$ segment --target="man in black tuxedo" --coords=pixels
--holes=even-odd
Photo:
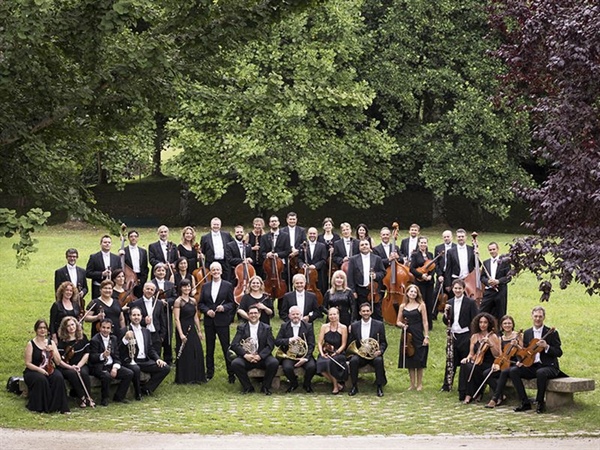
[[[202,236],[201,241],[201,250],[205,258],[205,265],[208,269],[214,261],[219,262],[222,268],[222,278],[225,280],[229,280],[230,270],[226,260],[225,250],[227,243],[234,241],[230,233],[221,230],[221,220],[216,217],[212,219],[210,224],[211,232]]]
[[[451,230],[443,230],[442,237],[443,242],[435,247],[434,252],[435,257],[443,252],[442,256],[439,257],[435,270],[436,278],[435,293],[436,299],[444,288],[444,278],[447,262],[446,256],[451,249],[456,247],[456,243],[453,242],[453,235]],[[438,311],[437,306],[433,312],[433,319],[437,320]]]
[[[348,342],[352,343],[354,341],[359,352],[362,350],[368,358],[364,358],[358,354],[353,354],[349,360],[350,377],[352,382],[352,387],[348,395],[353,396],[358,393],[358,374],[359,368],[369,364],[373,366],[376,374],[377,396],[380,397],[384,396],[383,387],[387,382],[384,365],[383,355],[387,347],[387,343],[384,324],[380,321],[371,318],[372,311],[370,303],[366,302],[360,305],[360,312],[361,320],[352,323],[349,332]],[[369,338],[373,339],[379,343],[379,349],[375,351],[367,350],[368,342]]]
[[[473,247],[466,244],[466,231],[463,229],[456,230],[457,246],[450,249],[446,254],[446,269],[444,275],[444,286],[449,295],[452,296],[452,289],[453,281],[457,279],[463,279],[467,277],[470,272],[474,270],[476,261]]]
[[[158,241],[150,244],[148,248],[149,261],[153,271],[155,267],[158,263],[166,264],[167,274],[167,279],[172,275],[173,265],[179,257],[176,245],[171,241],[169,241],[169,227],[162,225],[158,228],[157,232],[159,239]]]
[[[291,251],[291,248],[289,244],[289,238],[287,234],[283,233],[279,227],[280,223],[277,216],[274,215],[269,218],[269,225],[270,231],[262,235],[260,242],[260,248],[262,260],[266,261],[267,258],[276,259],[278,258],[282,260],[284,264],[284,268],[281,274],[284,280],[286,279],[288,257]],[[278,308],[281,315],[282,300],[278,301]],[[273,298],[273,302],[275,302],[276,298]],[[270,274],[266,274],[268,278]]]
[[[306,234],[305,229],[297,225],[298,220],[296,212],[289,212],[286,217],[287,226],[283,227],[281,231],[287,234],[289,239],[288,244],[290,248],[290,253],[288,257],[287,266],[287,279],[288,287],[291,283],[292,269],[296,269],[296,266],[292,267],[294,264],[298,265],[298,261],[297,261],[302,244],[306,241]]]
[[[231,349],[237,356],[231,363],[231,368],[239,380],[242,385],[242,393],[245,394],[255,392],[247,373],[250,370],[257,368],[263,369],[265,373],[262,384],[261,392],[267,395],[271,395],[271,385],[279,365],[277,360],[271,354],[274,347],[274,340],[271,327],[259,320],[260,312],[256,306],[251,306],[248,311],[249,321],[246,323],[238,325],[236,334],[231,344]]]
[[[400,254],[404,257],[406,265],[410,265],[410,260],[413,252],[417,249],[419,233],[420,233],[420,226],[414,222],[409,228],[409,237],[402,239],[400,247]]]
[[[160,355],[161,348],[163,343],[167,337],[168,332],[167,325],[167,319],[165,311],[165,304],[155,296],[156,288],[152,282],[146,282],[143,288],[143,296],[130,304],[130,308],[138,307],[142,314],[142,326],[146,328],[150,333],[153,347],[155,352]]]
[[[480,312],[488,312],[496,317],[498,324],[501,324],[501,319],[507,312],[507,284],[511,281],[512,277],[510,273],[510,265],[509,261],[500,259],[498,255],[498,244],[492,241],[488,246],[488,248],[491,258],[484,261],[483,266],[484,268],[481,273],[481,281],[485,288],[482,301],[480,307]]]
[[[294,285],[294,290],[285,294],[283,298],[280,314],[280,318],[284,321],[288,319],[289,311],[292,306],[299,306],[302,317],[302,320],[307,323],[311,323],[315,320],[322,317],[321,311],[318,305],[317,298],[315,294],[306,290],[306,279],[304,275],[300,273],[294,276],[292,281]]]
[[[119,268],[122,268],[120,257],[110,252],[112,244],[112,239],[108,234],[101,237],[101,251],[90,255],[86,268],[86,277],[92,279],[92,299],[98,298],[100,295],[100,283],[105,279],[110,279],[112,270]]]
[[[391,265],[393,261],[397,261],[400,265],[404,263],[400,258],[400,249],[391,240],[391,232],[389,228],[383,227],[380,232],[381,243],[373,248],[373,253],[381,258],[385,271]],[[385,292],[386,288],[383,282],[380,286],[383,295]]]
[[[139,307],[135,306],[130,308],[130,325],[120,331],[122,338],[119,345],[119,350],[120,358],[125,367],[131,370],[134,374],[133,381],[136,400],[141,400],[142,394],[147,395],[151,395],[159,385],[170,372],[170,367],[165,361],[161,360],[159,355],[154,348],[152,344],[152,338],[147,328],[141,325],[142,319],[142,312]],[[140,372],[150,373],[151,378],[141,389],[140,378]]]
[[[125,264],[129,267],[136,273],[138,280],[138,284],[134,289],[134,295],[138,298],[142,296],[143,292],[143,286],[148,279],[149,272],[148,265],[149,262],[147,250],[138,246],[139,233],[135,230],[129,230],[128,235],[129,245],[124,248],[125,256]]]
[[[289,310],[289,320],[283,323],[275,340],[275,345],[279,347],[285,354],[300,341],[304,341],[308,352],[303,356],[291,355],[297,359],[284,358],[280,361],[285,375],[290,383],[290,385],[286,392],[291,393],[299,387],[298,379],[293,369],[302,367],[305,371],[303,383],[304,390],[308,393],[314,392],[311,383],[312,379],[316,372],[316,363],[313,355],[315,347],[315,340],[313,327],[302,320],[302,312],[298,306],[291,306]]]
[[[545,315],[545,309],[540,306],[535,306],[532,311],[533,327],[525,331],[523,337],[523,345],[526,349],[533,339],[539,339],[536,346],[544,350],[536,354],[533,364],[527,368],[520,362],[510,368],[509,375],[521,401],[521,405],[514,409],[516,412],[529,411],[532,407],[521,379],[537,379],[536,412],[541,413],[545,412],[545,394],[549,379],[567,376],[560,371],[558,358],[562,356],[561,342],[558,331],[553,331],[548,327],[544,325]]]
[[[55,271],[54,281],[55,287],[55,292],[62,283],[66,281],[72,282],[77,288],[79,292],[79,298],[83,298],[88,292],[88,286],[86,276],[86,272],[83,268],[76,266],[76,264],[78,257],[78,252],[76,248],[71,248],[66,251],[67,264]]]
[[[318,274],[318,286],[322,294],[324,294],[326,287],[326,271],[328,254],[327,247],[324,243],[317,241],[318,236],[318,232],[316,228],[310,227],[307,232],[307,240],[302,244],[298,259],[298,266],[300,269],[314,271]]]
[[[456,368],[461,366],[461,360],[468,356],[470,349],[471,322],[478,313],[478,308],[474,300],[465,296],[465,284],[463,280],[457,279],[452,283],[452,288],[454,297],[449,300],[446,306],[444,313],[443,321],[452,335],[452,345],[453,357],[450,368],[447,362],[442,391],[450,391],[452,387],[455,372]],[[463,381],[460,377],[458,389],[459,393],[459,400],[463,401],[466,394],[466,377],[464,377],[464,386],[461,382]]]
[[[125,398],[131,381],[134,375],[131,370],[121,365],[118,348],[118,342],[116,336],[111,335],[113,325],[111,319],[102,319],[100,331],[90,341],[90,354],[89,358],[90,374],[101,380],[101,405],[107,407],[108,403],[110,384],[112,379],[117,379],[121,380],[113,399],[116,402],[129,403]]]
[[[340,229],[342,238],[335,242],[334,243],[333,262],[341,267],[344,262],[348,261],[350,257],[357,255],[359,252],[359,240],[352,238],[352,229],[350,224],[346,222],[340,224]]]
[[[154,277],[150,282],[154,284],[157,295],[161,296],[160,291],[164,293],[164,304],[166,319],[166,334],[162,344],[163,352],[163,358],[169,365],[173,363],[172,345],[173,317],[172,319],[174,303],[178,295],[176,287],[174,283],[166,279],[167,269],[165,263],[158,263],[154,268]]]
[[[386,272],[380,257],[371,252],[370,242],[367,240],[361,240],[359,246],[360,253],[350,258],[348,268],[348,286],[353,292],[358,305],[368,302],[369,288],[369,282],[374,281],[381,284]],[[381,302],[375,304],[374,316],[379,320],[382,318],[381,313]],[[359,311],[358,307],[354,310]],[[355,316],[354,320],[358,319]]]
[[[234,239],[226,244],[225,249],[225,259],[231,271],[229,279],[233,281],[235,277],[235,267],[245,261],[252,267],[254,261],[252,258],[253,254],[251,245],[244,241],[244,227],[238,224],[234,229]]]
[[[206,341],[206,359],[207,379],[213,379],[215,368],[214,357],[216,338],[218,336],[225,361],[227,370],[229,383],[235,383],[235,378],[228,357],[228,350],[230,343],[230,332],[229,327],[234,306],[234,297],[232,284],[227,281],[222,279],[222,268],[219,262],[213,262],[210,267],[212,277],[211,281],[203,285],[198,306],[198,308],[204,315],[204,325]]]

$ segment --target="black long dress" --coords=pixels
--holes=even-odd
[[[193,248],[190,250],[186,249],[181,243],[177,247],[180,257],[185,257],[188,262],[188,270],[191,274],[198,266],[198,255],[197,251]]]
[[[62,360],[71,365],[77,365],[85,355],[89,353],[89,342],[85,334],[81,340],[58,341],[57,347]],[[78,374],[75,370],[59,367],[59,369],[62,373],[64,378],[69,381],[69,382],[75,391],[79,399],[87,398],[85,391]],[[85,384],[86,391],[91,394],[91,387],[88,363],[81,367],[80,372],[81,378]],[[65,352],[71,350],[74,352],[68,361],[65,360]]]
[[[346,357],[343,353],[333,357],[333,359],[339,363],[342,367],[330,360],[330,358],[324,357],[319,354],[317,361],[317,373],[328,372],[338,381],[344,381],[347,379],[348,373],[346,362]],[[324,336],[324,342],[333,345],[336,350],[341,346],[342,340],[342,335],[337,331],[327,331]]]
[[[92,309],[92,313],[89,314],[97,315],[101,307],[105,314],[105,318],[107,318],[111,320],[113,324],[113,332],[117,333],[121,328],[120,319],[122,309],[118,301],[113,299],[112,304],[108,306],[99,298],[95,298],[97,299],[92,300],[88,309]],[[99,332],[96,328],[96,324],[100,321],[92,322],[91,333],[92,337]]]
[[[51,335],[57,334],[60,324],[63,318],[69,316],[75,318],[77,321],[80,311],[80,306],[77,302],[72,302],[72,309],[66,309],[62,301],[58,301],[53,303],[51,307],[50,314],[50,330]]]
[[[347,289],[343,291],[335,291],[332,295],[329,289],[327,290],[324,296],[323,307],[327,310],[331,307],[337,307],[339,310],[339,321],[347,326],[351,325],[351,319],[353,315],[353,310],[356,302],[350,289]]]
[[[492,353],[491,349],[488,349],[484,354],[482,363],[478,365],[474,365],[471,361],[461,365],[460,376],[464,381],[464,385],[466,385],[466,395],[473,397],[476,392],[483,382],[484,378],[484,372],[491,368],[495,358]],[[474,346],[474,351],[477,356],[479,348],[481,344],[477,341]],[[469,376],[471,377],[470,381],[468,380]],[[482,394],[481,390],[478,396]]]
[[[244,294],[241,299],[240,303],[239,308],[247,313],[250,307],[258,303],[263,303],[265,306],[273,311],[274,308],[272,299],[267,294],[263,294],[261,298],[257,299],[250,294]],[[270,325],[270,317],[264,310],[260,310],[260,321],[266,324]]]
[[[62,374],[59,370],[55,370],[51,375],[47,376],[39,372],[26,368],[23,373],[24,375],[24,380],[28,387],[28,400],[27,407],[30,411],[41,412],[59,412],[64,413],[70,411],[67,398],[64,379]],[[30,340],[33,348],[32,357],[32,365],[41,366],[44,361],[44,351],[37,346],[33,340]]]
[[[424,336],[422,315],[418,308],[411,310],[403,309],[403,315],[404,319],[408,325],[407,331],[412,335],[412,342],[415,348],[415,352],[413,356],[409,358],[408,354],[404,355],[403,350],[403,339],[400,340],[399,357],[398,368],[426,368],[427,364],[429,346],[423,346]]]
[[[185,302],[180,300],[180,314],[179,319],[183,333],[187,335],[187,340],[182,353],[177,359],[176,364],[176,371],[175,382],[179,384],[202,383],[207,381],[205,371],[203,349],[198,333],[195,327],[196,305],[189,301]],[[176,351],[178,355],[182,343],[178,332],[176,334]]]

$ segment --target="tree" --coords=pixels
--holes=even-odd
[[[600,237],[600,7],[596,1],[576,0],[560,0],[552,1],[496,0],[491,11],[492,22],[503,41],[496,54],[508,66],[502,94],[529,109],[534,124],[532,136],[537,145],[532,154],[548,163],[549,176],[541,185],[533,187],[517,185],[515,189],[519,196],[528,202],[532,219],[525,225],[535,234],[516,241],[511,248],[511,257],[518,270],[529,269],[541,280],[542,300],[549,299],[552,280],[558,279],[560,288],[564,289],[573,281],[583,284],[590,295],[600,293],[600,254],[597,249]]]

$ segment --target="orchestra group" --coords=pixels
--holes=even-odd
[[[339,236],[330,217],[323,221],[321,234],[315,227],[300,228],[296,213],[289,213],[282,228],[278,216],[270,216],[266,231],[263,218],[256,218],[248,234],[241,225],[234,228],[234,235],[221,229],[221,219],[212,218],[209,232],[199,239],[191,225],[182,229],[179,245],[170,241],[168,226],[158,227],[158,240],[145,249],[138,246],[139,233],[122,226],[121,249],[113,254],[111,236],[100,238],[100,251],[90,256],[85,269],[77,266],[78,252],[74,247],[66,251],[67,264],[55,271],[55,302],[51,305],[49,322],[40,318],[34,325],[35,337],[26,345],[24,380],[28,387],[28,408],[33,411],[69,413],[66,379],[79,408],[97,406],[91,395],[90,375],[101,380],[100,406],[108,406],[113,379],[119,382],[111,401],[127,403],[126,395],[132,383],[136,401],[152,394],[173,368],[176,384],[205,383],[215,376],[215,347],[218,338],[229,383],[240,382],[244,395],[255,391],[248,372],[254,368],[264,371],[260,392],[270,396],[272,383],[280,367],[289,384],[288,394],[302,387],[306,393],[313,393],[312,378],[318,373],[332,384],[332,395],[347,391],[351,397],[359,394],[358,369],[369,364],[375,373],[376,396],[382,397],[387,383],[383,357],[388,346],[385,323],[401,328],[398,367],[408,369],[411,390],[423,390],[423,370],[427,365],[430,332],[440,313],[446,328],[446,368],[441,391],[451,391],[457,369],[459,401],[466,403],[479,401],[487,385],[493,394],[486,408],[494,408],[506,400],[502,390],[510,378],[522,402],[514,411],[533,409],[521,379],[537,379],[536,411],[544,412],[547,380],[563,375],[557,362],[562,353],[558,331],[544,326],[545,312],[541,306],[532,310],[532,328],[517,333],[514,319],[507,314],[507,285],[511,279],[510,261],[500,256],[497,243],[488,244],[489,258],[481,261],[474,232],[472,245],[467,245],[465,229],[457,229],[455,244],[451,230],[442,232],[442,242],[430,253],[428,240],[414,223],[406,236],[397,246],[398,224],[380,229],[380,244],[376,245],[366,225],[359,224],[354,235],[350,223],[341,223]],[[283,320],[278,333],[273,332],[270,319],[277,315]],[[232,340],[229,327],[237,318],[239,324]],[[89,341],[82,328],[85,323],[92,324]]]

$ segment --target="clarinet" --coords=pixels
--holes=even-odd
[[[446,318],[448,323],[446,333],[447,331],[446,354],[446,383],[450,391],[452,388],[453,382],[455,374],[454,359],[453,336],[451,328],[452,327],[452,323],[450,315],[450,308],[446,313]]]

